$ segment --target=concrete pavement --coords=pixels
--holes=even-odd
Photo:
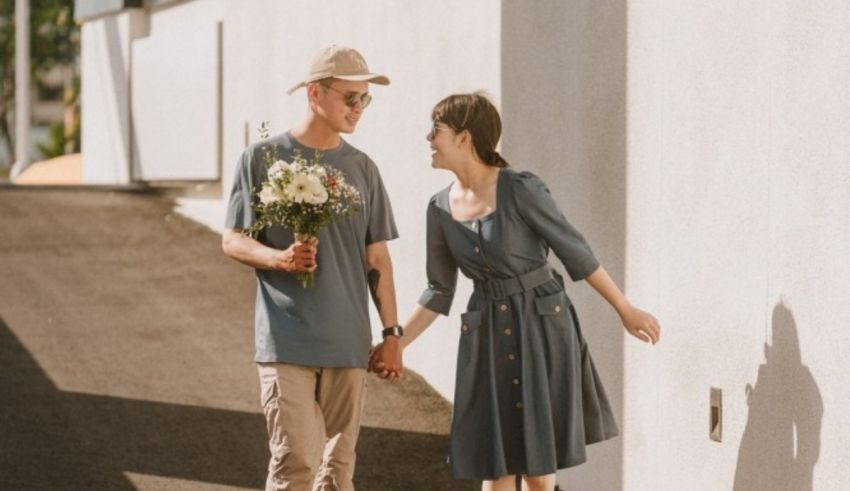
[[[171,199],[146,192],[2,188],[0,192],[0,489],[213,490],[262,488],[267,452],[256,371],[252,361],[253,272],[221,255],[219,235],[174,213]],[[418,376],[412,374],[395,385],[373,378],[360,442],[355,483],[359,490],[427,490],[478,489],[477,483],[451,480],[445,462],[450,406]]]

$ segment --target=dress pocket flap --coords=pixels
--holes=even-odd
[[[461,329],[461,333],[465,334],[474,330],[480,326],[482,322],[482,311],[469,311],[462,314],[461,317],[462,324]]]
[[[569,298],[562,292],[542,297],[534,298],[538,315],[558,315],[566,311],[570,304]]]

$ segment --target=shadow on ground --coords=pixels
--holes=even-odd
[[[19,191],[1,191],[0,242],[0,489],[87,489],[110,490],[155,489],[260,489],[264,483],[267,455],[265,427],[258,400],[258,383],[251,358],[252,272],[221,257],[217,235],[171,213],[172,202],[159,196],[77,192]],[[355,483],[359,490],[430,490],[477,489],[477,483],[451,481],[445,461],[450,406],[414,374],[398,385],[370,379],[370,395],[359,445]]]

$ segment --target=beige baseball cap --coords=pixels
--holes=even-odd
[[[361,54],[352,48],[336,45],[332,45],[319,52],[312,62],[307,78],[287,91],[289,95],[298,89],[318,80],[331,77],[343,80],[356,81],[365,81],[376,84],[387,85],[391,82],[387,76],[369,72],[366,62]]]

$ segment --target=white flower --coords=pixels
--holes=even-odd
[[[287,163],[282,160],[277,160],[269,167],[268,172],[268,176],[271,178],[277,178],[282,177],[283,174],[288,171],[292,171],[291,165]]]
[[[327,172],[323,166],[319,165],[315,165],[310,168],[313,174],[318,176],[321,177],[325,177],[327,176]]]
[[[320,204],[327,200],[327,194],[318,176],[308,173],[299,172],[295,173],[291,181],[286,187],[285,192],[291,197],[294,202],[301,203],[303,202],[315,204]]]
[[[321,204],[325,203],[328,199],[328,194],[326,190],[323,186],[319,186],[318,192],[314,192],[311,203],[316,204]]]
[[[262,188],[259,194],[259,198],[261,203],[265,205],[278,201],[281,197],[275,192],[274,188],[266,184]]]

